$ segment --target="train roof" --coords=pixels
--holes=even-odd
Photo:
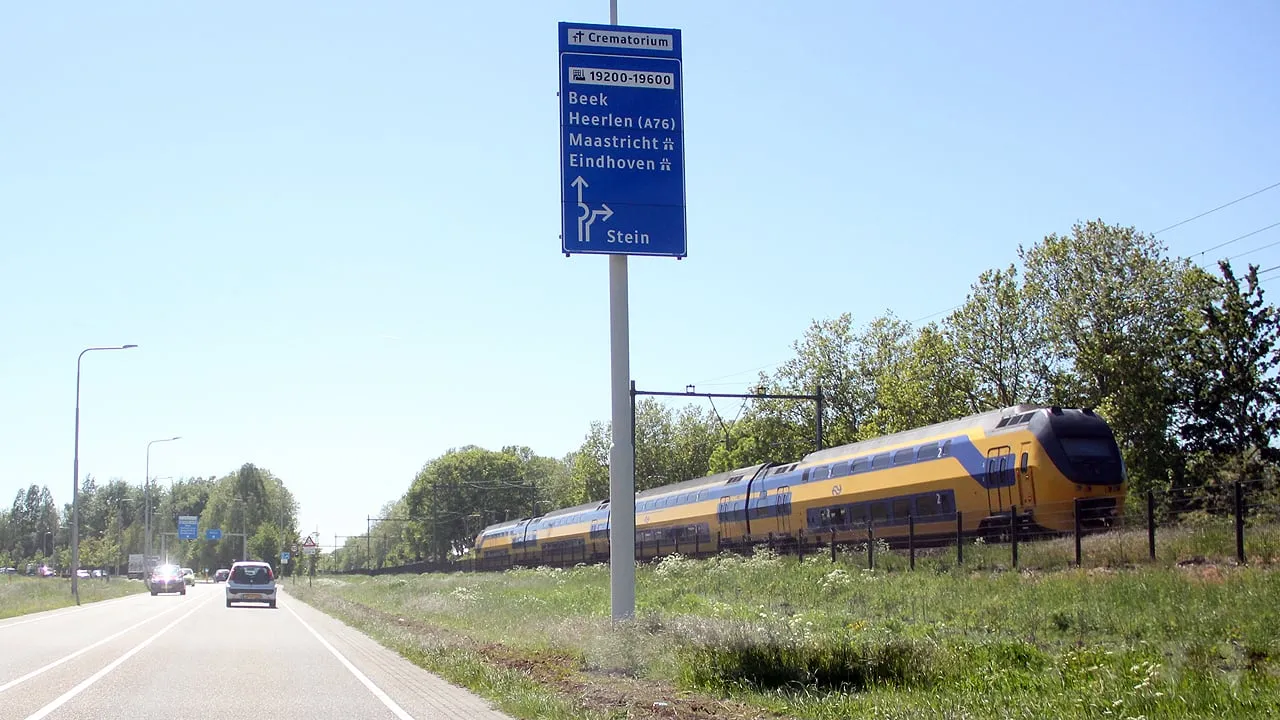
[[[964,417],[858,442],[812,452],[806,455],[801,462],[805,464],[832,460],[859,453],[900,445],[933,437],[955,433],[978,426],[985,431],[994,430],[1001,418],[1047,408],[1048,406],[1028,404],[1022,404],[1014,406],[978,413]]]
[[[600,501],[598,500],[566,508],[563,508],[550,511],[535,519],[546,517],[557,517],[584,511],[590,511],[600,509],[603,504],[607,504],[607,501]]]
[[[761,469],[772,463],[762,463],[755,465],[706,476],[655,487],[638,493],[636,498],[644,498],[687,490],[693,488],[717,485],[735,481],[739,478],[753,476]]]

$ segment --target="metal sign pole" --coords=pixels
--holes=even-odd
[[[628,259],[625,254],[609,256],[609,281],[612,443],[610,457],[610,567],[611,613],[614,621],[633,618],[635,605],[635,514],[634,467],[630,410]],[[617,0],[610,0],[610,25],[618,25]]]
[[[561,251],[565,254],[607,254],[609,283],[610,391],[612,433],[609,462],[609,530],[611,613],[614,621],[632,618],[635,612],[635,481],[630,387],[628,255],[684,258],[687,254],[684,181],[681,41],[678,29],[619,26],[616,0],[610,0],[610,25],[560,22],[561,204]]]

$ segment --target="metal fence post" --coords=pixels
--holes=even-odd
[[[963,565],[963,530],[962,511],[956,511],[956,530],[957,552],[957,566]]]
[[[874,547],[875,547],[873,526],[869,525],[867,530],[868,544],[867,542],[868,556],[868,570],[874,570]]]
[[[831,562],[834,563],[836,562],[836,534],[833,529],[831,536],[830,546]]]
[[[1082,547],[1081,534],[1082,530],[1081,513],[1081,509],[1082,503],[1079,497],[1074,500],[1074,535],[1075,563],[1077,567],[1082,566]]]
[[[1011,506],[1010,532],[1011,544],[1012,567],[1017,570],[1018,564],[1018,533],[1017,510],[1017,505]]]
[[[915,547],[914,543],[915,537],[915,525],[914,514],[912,513],[908,515],[909,532],[908,539],[908,543],[910,567],[911,571],[915,569]]]
[[[1236,540],[1237,559],[1240,564],[1246,563],[1244,543],[1244,506],[1243,487],[1241,482],[1237,480],[1234,484],[1234,505]]]
[[[1155,529],[1155,504],[1153,491],[1148,490],[1147,495],[1147,521],[1148,541],[1149,557],[1153,562],[1156,558]]]

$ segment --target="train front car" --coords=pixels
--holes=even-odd
[[[1122,515],[1126,489],[1126,471],[1113,432],[1104,420],[1090,409],[1078,410],[1053,407],[1037,413],[1029,425],[1041,451],[1037,476],[1037,524],[1058,531],[1068,532],[1074,530],[1075,502],[1079,498],[1081,527],[1088,530],[1104,529],[1115,525]]]
[[[959,512],[962,532],[998,538],[1008,533],[1014,512],[1023,537],[1042,532],[1069,532],[1075,527],[1074,501],[1081,499],[1081,523],[1088,528],[1107,527],[1120,515],[1125,490],[1123,465],[1110,428],[1092,411],[1020,405],[812,453],[795,465],[776,469],[757,489],[784,493],[793,508],[790,528],[804,528],[805,544],[834,536],[838,543],[865,541],[867,528],[873,528],[877,537],[893,541],[905,540],[912,522],[919,539],[955,537]],[[795,530],[779,527],[784,534]]]

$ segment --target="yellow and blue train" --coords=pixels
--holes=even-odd
[[[782,547],[814,547],[822,544],[865,541],[870,527],[876,537],[894,541],[912,532],[918,539],[1001,534],[1016,524],[1022,534],[1071,532],[1078,520],[1088,529],[1109,526],[1123,511],[1126,471],[1113,434],[1107,423],[1092,410],[1020,405],[815,452],[788,464],[766,463],[650,489],[637,494],[635,542],[638,560],[668,554],[707,555],[768,540]],[[476,568],[606,561],[609,556],[609,500],[604,500],[486,527],[475,539]]]

